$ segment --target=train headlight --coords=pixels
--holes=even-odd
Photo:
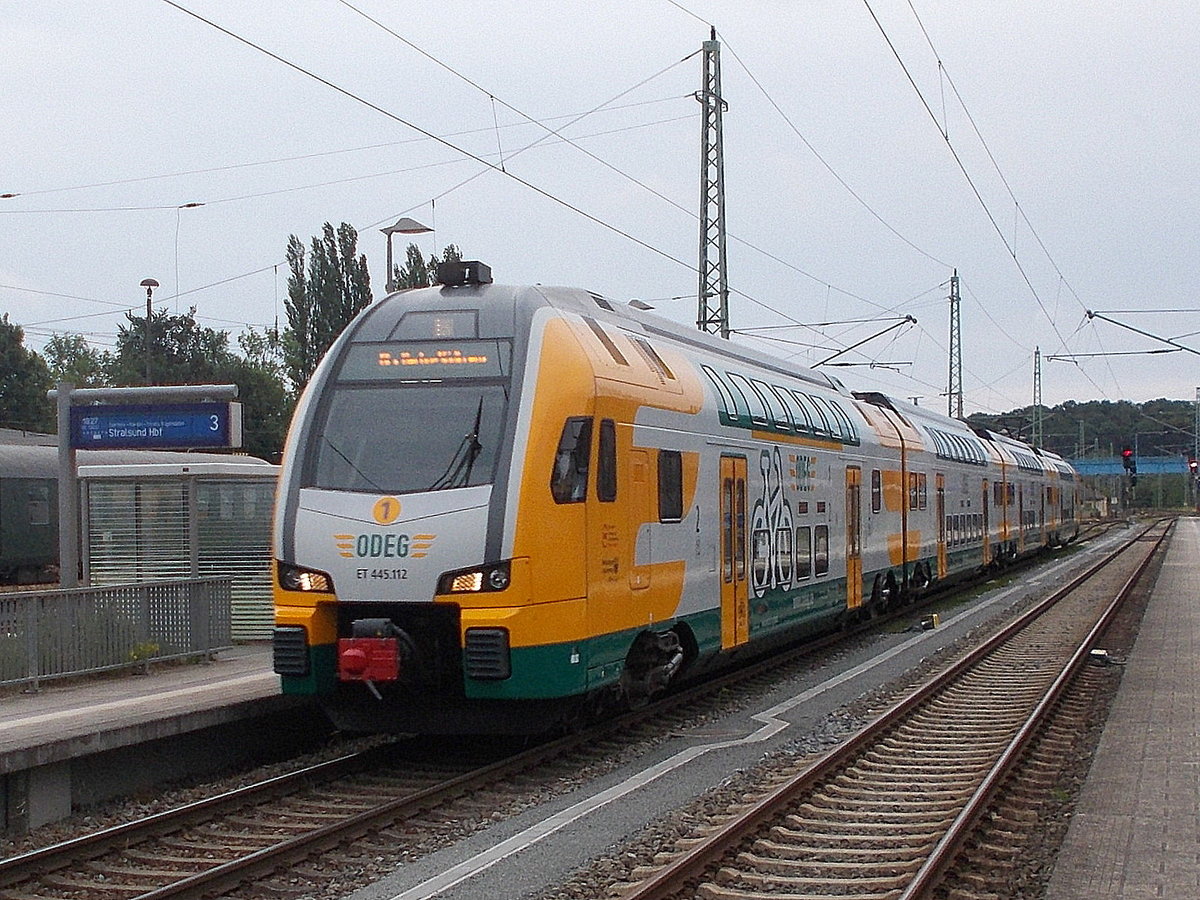
[[[277,562],[279,585],[286,590],[305,592],[333,593],[333,586],[331,577],[326,573],[281,562]]]
[[[508,561],[445,573],[439,578],[437,594],[454,594],[488,592],[498,592],[507,589],[511,582],[510,566]]]

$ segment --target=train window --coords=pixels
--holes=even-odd
[[[797,579],[810,577],[812,573],[812,556],[811,529],[808,525],[796,528],[795,551],[795,571]]]
[[[584,317],[585,322],[593,333],[609,353],[615,363],[622,366],[629,366],[629,362],[621,352],[615,343],[601,325],[595,319],[588,317]]]
[[[438,381],[396,382],[337,385],[322,399],[325,405],[310,430],[311,441],[304,474],[304,486],[332,490],[396,494],[491,484],[500,450],[507,408],[506,384],[470,382],[457,378]]]
[[[795,392],[780,387],[778,394],[784,401],[793,420],[795,429],[799,434],[811,434],[813,430],[811,414],[799,400]]]
[[[833,411],[831,403],[825,398],[814,395],[808,395],[813,404],[824,419],[829,434],[845,443],[849,441],[849,435],[843,432],[842,424]]]
[[[31,485],[28,494],[28,513],[30,526],[46,526],[50,524],[49,485]]]
[[[750,425],[751,419],[751,407],[744,391],[730,373],[726,372],[725,377],[729,380],[725,382],[733,399],[736,412],[736,420],[733,424],[744,426]]]
[[[719,403],[721,407],[720,413],[723,424],[737,424],[737,409],[729,389],[721,380],[715,371],[706,365],[701,365],[702,370],[712,383]]]
[[[389,336],[390,340],[431,340],[443,338],[478,338],[478,310],[442,310],[440,311],[410,311],[404,314],[395,328]]]
[[[812,529],[806,525],[796,529],[796,578],[805,578],[812,575]]]
[[[764,528],[753,530],[752,537],[752,573],[754,584],[760,587],[765,586],[769,580],[770,554],[770,531]]]
[[[744,398],[748,405],[749,417],[752,424],[758,426],[764,426],[768,424],[765,402],[746,377],[733,373],[726,373],[737,392]]]
[[[764,382],[757,380],[751,380],[751,385],[762,399],[767,410],[772,424],[777,430],[790,431],[791,427],[789,418],[771,387]]]
[[[603,419],[600,425],[598,454],[597,495],[598,499],[603,502],[610,502],[615,500],[617,495],[617,460],[615,422],[611,419]]]
[[[788,395],[785,389],[772,385],[770,389],[774,400],[783,410],[786,421],[779,426],[783,429],[800,433],[805,433],[803,419],[798,419],[793,405],[789,403]]]
[[[928,503],[927,473],[917,473],[918,489],[918,509],[923,510],[927,509]]]
[[[651,368],[664,380],[676,380],[674,374],[646,339],[631,336],[630,339],[634,345],[642,354]]]
[[[826,402],[841,425],[842,434],[844,442],[858,445],[860,443],[857,430],[849,416],[843,408],[837,402],[830,400],[826,400]]]
[[[775,535],[776,553],[776,580],[779,585],[786,586],[792,583],[793,559],[792,531],[788,528],[776,529]]]
[[[873,513],[879,513],[882,508],[882,482],[880,470],[874,469],[871,473],[871,508]]]
[[[555,455],[550,482],[551,493],[556,503],[562,504],[582,502],[586,496],[591,439],[592,421],[589,417],[571,417],[564,423]]]
[[[732,583],[734,575],[734,545],[736,538],[733,509],[734,497],[733,478],[725,478],[722,483],[722,521],[721,525],[723,537],[723,578],[726,583]]]
[[[671,450],[660,450],[658,456],[658,493],[659,521],[664,522],[679,522],[682,518],[683,489],[681,452]]]
[[[736,577],[739,581],[745,579],[746,575],[746,498],[745,479],[740,477],[735,480],[735,502],[736,506],[735,529],[735,543],[734,548]]]
[[[908,501],[909,509],[914,510],[918,509],[919,498],[917,473],[908,473],[908,495],[909,493]]]
[[[814,433],[823,436],[832,436],[832,432],[824,413],[814,405],[812,397],[799,391],[792,391],[793,395],[809,415]]]
[[[819,576],[827,574],[829,570],[829,530],[828,525],[817,525],[814,530],[814,562],[815,574]]]

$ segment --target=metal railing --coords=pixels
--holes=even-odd
[[[0,593],[0,685],[26,684],[37,688],[39,681],[124,668],[144,668],[150,661],[206,656],[231,645],[231,577],[212,578],[154,581],[97,587]]]

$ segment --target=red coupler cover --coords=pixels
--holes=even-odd
[[[340,638],[338,642],[338,678],[344,681],[396,681],[399,675],[399,660],[397,638]]]

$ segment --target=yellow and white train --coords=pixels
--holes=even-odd
[[[1055,455],[879,394],[852,394],[835,380],[580,289],[494,286],[485,265],[462,263],[452,284],[389,295],[360,314],[326,355],[298,406],[287,443],[273,529],[276,558],[274,660],[286,693],[317,694],[336,725],[350,730],[403,732],[536,731],[551,727],[590,704],[642,699],[680,678],[756,650],[906,601],[931,586],[1066,540],[1076,532],[1077,482],[1072,467]]]

